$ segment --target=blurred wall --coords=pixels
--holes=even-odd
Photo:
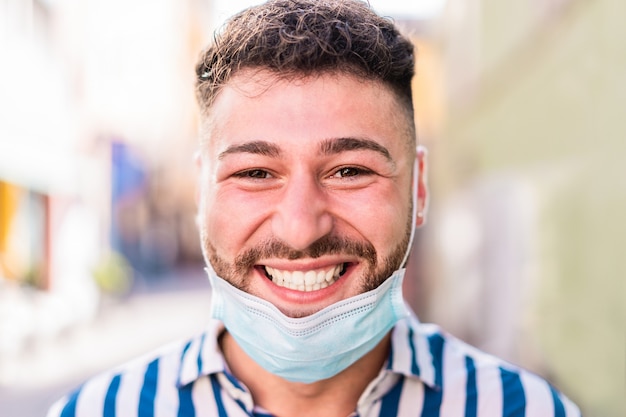
[[[439,243],[438,284],[432,295],[443,307],[429,311],[432,318],[443,322],[483,347],[544,374],[582,406],[585,415],[611,417],[626,416],[626,315],[625,258],[622,253],[626,240],[626,166],[622,161],[626,150],[624,108],[626,97],[626,3],[621,0],[551,1],[482,0],[461,2],[475,21],[448,37],[449,113],[444,133],[433,147],[434,191],[432,231]],[[462,55],[463,41],[475,53]]]
[[[98,311],[102,291],[127,292],[136,275],[148,280],[185,264],[200,265],[201,258],[194,218],[195,169],[192,155],[196,145],[197,125],[194,95],[194,63],[208,35],[208,3],[201,0],[120,1],[42,0],[0,0],[0,215],[0,358],[8,363],[32,341],[58,334],[63,330],[92,319]],[[148,179],[136,187],[129,172],[137,166]],[[119,246],[117,237],[135,232],[139,238],[126,247]],[[129,248],[122,258],[110,252]],[[126,159],[119,157],[120,149],[127,150]]]

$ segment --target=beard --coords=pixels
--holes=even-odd
[[[393,274],[401,265],[407,251],[410,240],[413,222],[409,215],[404,235],[400,242],[379,263],[377,251],[371,243],[365,240],[359,240],[333,235],[327,235],[321,238],[304,250],[295,250],[276,238],[271,238],[243,251],[231,262],[220,256],[207,233],[205,228],[201,227],[201,238],[202,248],[206,261],[210,263],[217,275],[244,292],[250,293],[250,272],[261,259],[278,258],[293,260],[302,259],[314,259],[326,255],[342,255],[358,257],[365,266],[365,271],[361,279],[359,293],[364,293],[377,288]]]

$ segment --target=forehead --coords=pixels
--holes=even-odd
[[[261,140],[281,142],[295,140],[302,144],[338,137],[361,137],[385,143],[386,146],[411,144],[411,130],[406,113],[395,94],[386,86],[379,81],[367,80],[348,75],[329,73],[310,77],[280,78],[268,71],[242,71],[235,76],[223,87],[203,122],[203,137],[206,145],[219,148],[242,141]]]

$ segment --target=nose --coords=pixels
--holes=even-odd
[[[322,187],[315,178],[303,174],[294,176],[286,183],[279,199],[276,203],[276,210],[272,219],[272,227],[274,235],[295,250],[304,250],[317,240],[331,232],[333,225],[333,219],[328,210],[328,204],[327,197]]]

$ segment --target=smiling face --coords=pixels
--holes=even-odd
[[[377,287],[400,265],[407,247],[411,229],[412,175],[415,153],[407,118],[390,89],[377,82],[360,80],[350,76],[331,74],[293,80],[278,79],[270,72],[243,71],[234,76],[219,94],[204,124],[204,140],[199,154],[200,172],[199,219],[202,246],[206,258],[220,276],[238,288],[272,303],[288,316],[296,317],[309,315],[331,304]]]

